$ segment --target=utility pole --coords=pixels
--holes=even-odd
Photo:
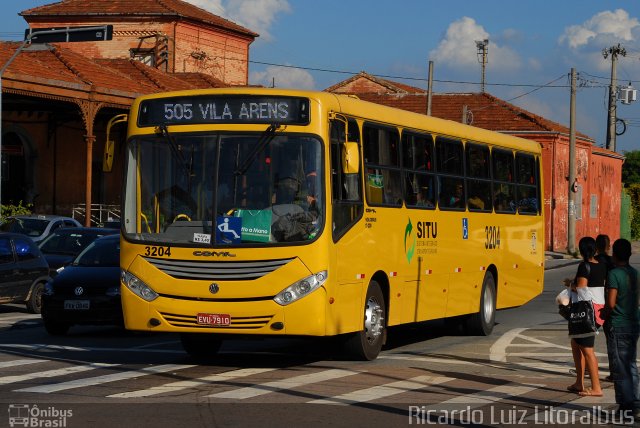
[[[481,87],[481,92],[484,93],[485,91],[485,73],[486,65],[488,62],[488,50],[489,40],[485,39],[481,41],[475,41],[477,48],[478,61],[482,64]]]
[[[432,88],[433,82],[433,75],[434,63],[433,61],[429,61],[428,66],[428,82],[427,105],[427,109],[426,114],[431,117],[432,103],[432,96],[433,92]]]
[[[576,204],[575,202],[576,192],[575,184],[576,180],[576,169],[575,165],[576,153],[576,131],[575,127],[576,105],[576,72],[574,67],[571,71],[570,110],[570,133],[569,156],[568,196],[568,244],[567,249],[569,254],[575,254]]]
[[[611,78],[609,90],[609,95],[608,114],[607,125],[606,148],[609,150],[616,151],[616,103],[617,81],[616,72],[618,55],[626,56],[626,51],[619,43],[617,46],[613,46],[607,49],[603,49],[602,54],[606,60],[611,55]]]

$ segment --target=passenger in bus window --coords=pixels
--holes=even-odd
[[[423,188],[416,193],[416,201],[415,206],[420,207],[434,208],[434,202],[428,198],[427,199],[426,192],[429,189]]]
[[[464,191],[463,186],[461,183],[457,183],[455,187],[455,191],[454,192],[450,198],[449,205],[449,207],[456,208],[463,208],[464,204]]]
[[[475,195],[472,195],[468,200],[468,204],[471,209],[485,210],[485,203],[479,196]]]

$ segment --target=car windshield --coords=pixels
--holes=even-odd
[[[260,243],[305,242],[313,239],[322,227],[324,208],[322,186],[322,152],[320,139],[312,136],[278,134],[272,126],[263,133],[202,135],[169,134],[139,137],[130,142],[124,214],[125,233],[129,239],[169,244],[180,243],[208,246],[253,244]]]
[[[76,232],[68,233],[65,232],[61,233],[54,233],[44,240],[40,246],[41,251],[46,254],[77,255],[99,236],[94,233],[86,233]]]
[[[18,233],[33,237],[41,236],[49,223],[49,220],[33,218],[9,218],[0,225],[0,231]]]
[[[110,239],[104,240],[98,239],[85,248],[83,252],[79,254],[72,264],[73,266],[94,267],[119,267],[119,260],[120,246],[119,239]]]

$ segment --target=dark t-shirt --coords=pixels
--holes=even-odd
[[[600,263],[605,265],[607,269],[607,272],[615,267],[613,263],[612,257],[604,253],[600,253],[602,254],[597,254],[594,258]]]
[[[576,278],[581,277],[588,279],[588,287],[604,287],[607,274],[607,269],[605,264],[603,263],[581,262],[579,266],[577,271]],[[585,263],[589,263],[590,267],[590,273],[585,264]]]

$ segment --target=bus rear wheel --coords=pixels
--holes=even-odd
[[[469,335],[486,336],[490,335],[495,324],[496,308],[496,291],[495,278],[491,272],[487,272],[483,280],[482,290],[481,294],[479,312],[468,317],[466,321],[466,329]]]
[[[374,360],[380,352],[386,338],[386,306],[383,294],[379,284],[375,281],[371,281],[368,288],[364,307],[363,318],[363,330],[349,335],[345,344],[345,349],[348,354],[353,357],[360,360]]]
[[[184,350],[193,358],[201,361],[213,359],[217,354],[223,341],[216,335],[204,333],[181,333],[180,336],[181,342]]]

